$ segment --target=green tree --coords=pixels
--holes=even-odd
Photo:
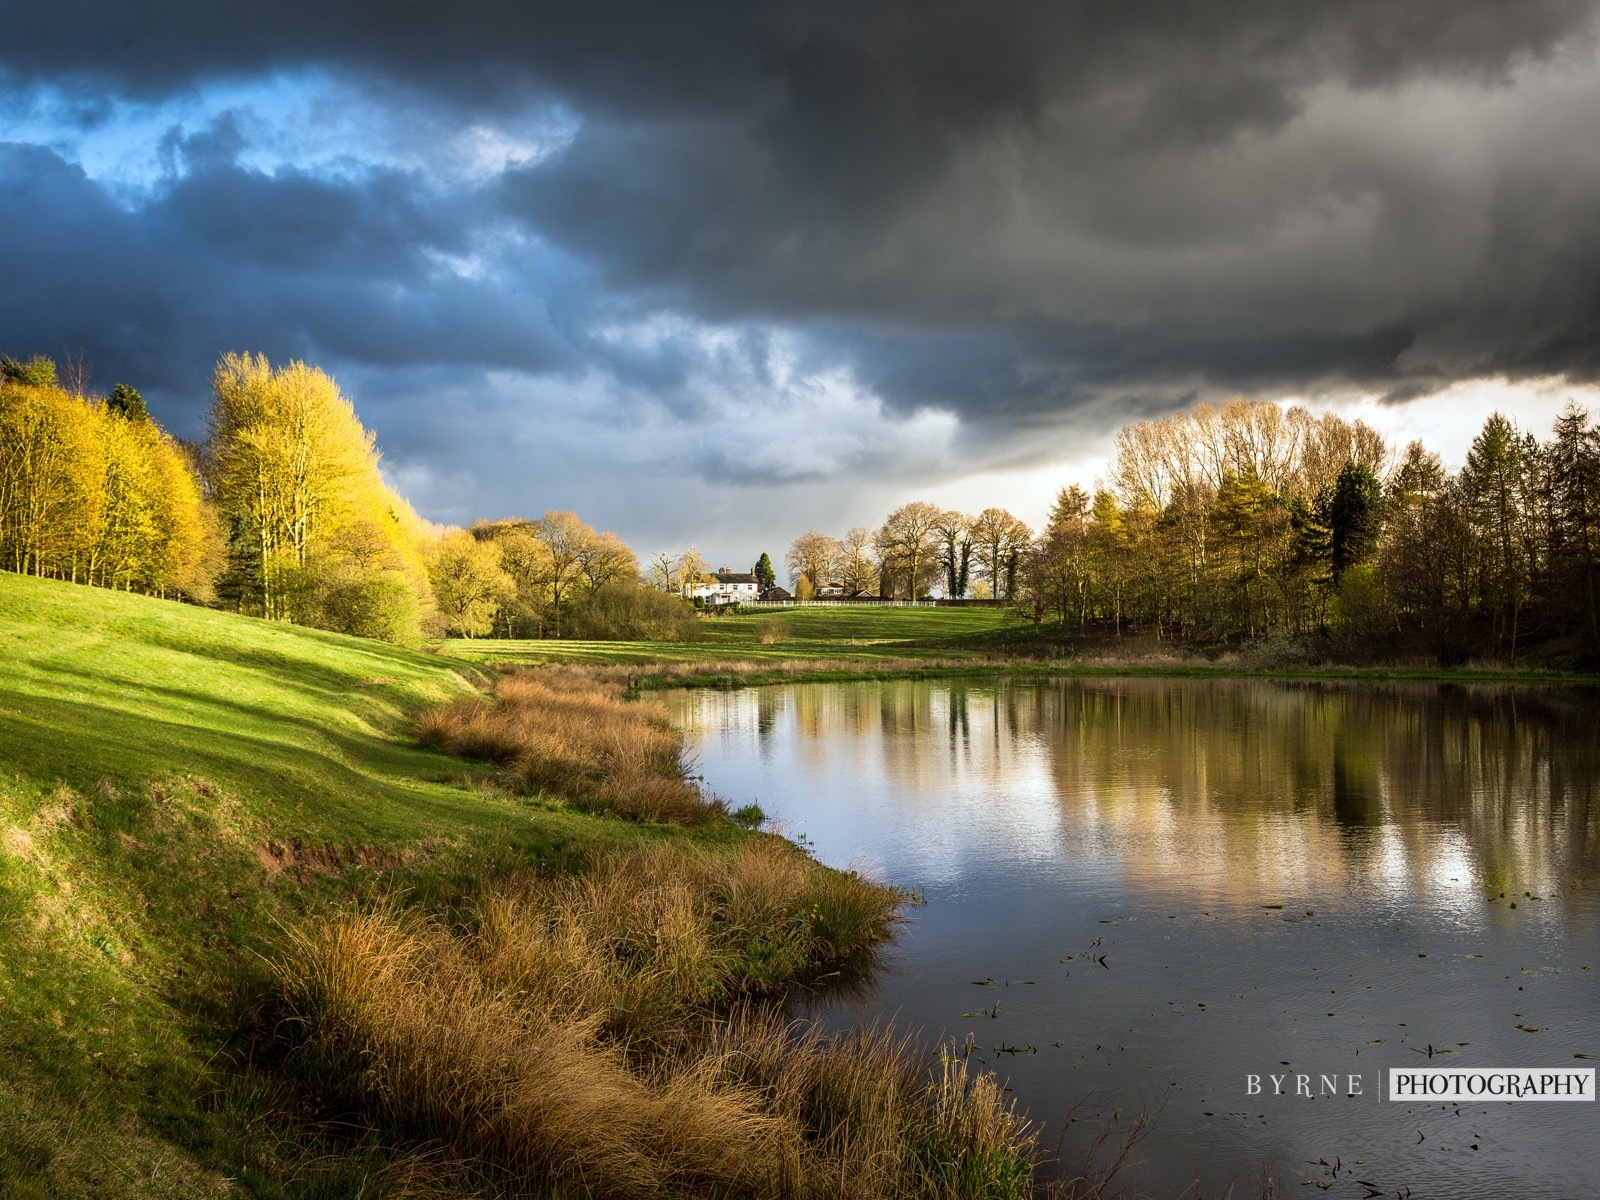
[[[1277,601],[1282,597],[1277,578],[1286,550],[1290,519],[1281,497],[1273,492],[1250,465],[1238,474],[1227,472],[1213,502],[1209,523],[1218,535],[1203,576],[1206,591],[1197,599],[1196,623],[1205,622],[1216,635],[1252,638],[1266,633],[1278,623]]]
[[[1115,492],[1102,487],[1095,493],[1091,510],[1092,522],[1089,530],[1090,554],[1094,574],[1100,582],[1109,605],[1114,635],[1121,638],[1127,587],[1131,574],[1128,560],[1132,539]]]
[[[776,576],[774,567],[768,553],[763,551],[754,567],[753,571],[759,590],[764,592],[776,585]]]
[[[26,362],[20,362],[9,357],[0,357],[0,380],[36,387],[55,387],[58,383],[57,368],[53,359],[40,355],[35,355]]]
[[[391,573],[355,573],[332,582],[321,590],[318,598],[319,610],[315,623],[319,628],[399,644],[415,642],[419,639],[420,616],[417,592],[398,575]]]
[[[116,383],[107,399],[107,408],[125,418],[132,420],[142,420],[147,418],[148,414],[145,402],[141,394],[135,388],[123,383]]]
[[[1368,466],[1348,459],[1337,477],[1327,508],[1332,577],[1336,587],[1348,569],[1366,562],[1377,548],[1383,518],[1383,496],[1381,484]]]
[[[1546,455],[1546,486],[1550,495],[1551,521],[1550,550],[1553,593],[1551,599],[1562,616],[1562,624],[1577,630],[1587,647],[1586,656],[1591,664],[1600,659],[1600,429],[1590,427],[1588,412],[1569,401],[1554,427],[1554,437]]]
[[[1530,570],[1528,537],[1529,527],[1526,492],[1529,467],[1524,445],[1513,423],[1499,412],[1491,415],[1469,449],[1460,478],[1463,496],[1483,549],[1479,588],[1482,606],[1490,616],[1496,650],[1507,649],[1511,660],[1515,660]]]

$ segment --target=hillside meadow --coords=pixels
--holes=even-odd
[[[503,675],[446,656],[57,581],[0,574],[0,1056],[0,1195],[34,1197],[1020,1196],[1032,1191],[1032,1137],[994,1081],[888,1030],[830,1035],[789,1026],[780,1006],[791,989],[858,973],[890,932],[904,897],[886,885],[822,867],[781,838],[748,831],[690,785],[665,720],[605,681],[557,671]]]

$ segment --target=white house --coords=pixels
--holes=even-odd
[[[693,589],[692,596],[703,600],[707,605],[718,606],[757,601],[761,587],[753,573],[736,573],[724,566],[713,575],[714,582]]]

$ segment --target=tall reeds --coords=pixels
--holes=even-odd
[[[504,765],[512,781],[524,790],[561,796],[580,806],[632,819],[689,825],[703,822],[722,810],[685,776],[680,739],[659,707],[624,700],[620,685],[568,673],[522,671],[499,680],[492,699],[469,697],[424,712],[417,725],[418,740],[452,754]]]
[[[606,857],[580,876],[516,879],[482,897],[464,930],[384,906],[336,914],[295,933],[279,971],[285,1000],[303,1030],[301,1049],[332,1091],[390,1132],[540,1186],[601,1197],[1018,1197],[1029,1194],[1034,1140],[990,1075],[967,1076],[964,1060],[930,1072],[910,1041],[882,1030],[830,1035],[789,1023],[763,996],[862,951],[888,933],[898,899],[891,891],[852,875],[829,872],[776,838],[755,838],[730,851],[667,846]],[[855,915],[836,928],[819,914],[824,890]]]

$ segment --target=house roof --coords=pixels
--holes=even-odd
[[[740,573],[720,571],[715,574],[715,578],[721,583],[728,584],[735,584],[742,583],[755,585],[757,581],[754,573]]]

